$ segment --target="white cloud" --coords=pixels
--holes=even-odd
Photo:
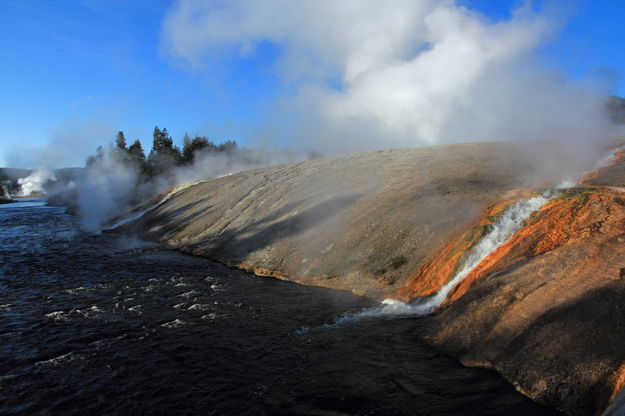
[[[534,52],[551,34],[552,23],[546,17],[533,13],[528,6],[517,10],[510,19],[494,23],[477,13],[457,5],[454,1],[372,0],[239,0],[219,1],[179,0],[164,22],[163,47],[173,58],[199,71],[216,62],[225,54],[237,53],[244,57],[258,42],[269,41],[280,46],[284,52],[275,68],[297,93],[284,96],[275,109],[277,122],[288,112],[296,114],[298,123],[284,123],[295,128],[287,133],[307,143],[315,143],[327,151],[344,151],[477,140],[563,139],[578,143],[607,134],[600,106],[603,92],[597,85],[576,84],[540,67]]]

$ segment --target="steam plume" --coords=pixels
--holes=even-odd
[[[335,152],[436,144],[463,141],[518,140],[534,142],[558,142],[572,149],[566,156],[567,163],[596,160],[597,152],[585,157],[594,142],[610,133],[602,108],[607,90],[597,83],[572,83],[561,75],[542,68],[534,51],[552,35],[553,21],[525,7],[515,11],[509,19],[495,22],[452,1],[372,0],[317,0],[217,1],[179,0],[165,21],[163,47],[178,63],[201,70],[206,63],[234,53],[245,59],[263,41],[280,46],[282,54],[275,68],[294,93],[282,98],[273,115],[287,125],[286,134],[316,145],[325,151]],[[287,111],[297,122],[290,125],[284,121]]]
[[[57,181],[54,172],[48,169],[41,169],[35,171],[27,177],[18,179],[17,182],[20,187],[20,190],[18,196],[28,197],[28,196],[44,194],[45,192],[45,185],[51,181]]]
[[[275,151],[239,149],[228,153],[218,154],[208,151],[196,153],[193,165],[176,167],[165,174],[157,176],[146,182],[140,181],[139,171],[115,158],[113,149],[108,147],[106,157],[97,160],[85,170],[84,174],[76,179],[76,187],[69,190],[76,193],[76,201],[81,217],[81,223],[85,230],[94,232],[112,225],[111,221],[118,224],[124,223],[127,218],[139,217],[143,211],[136,211],[141,207],[156,194],[171,190],[175,187],[255,168],[304,160],[308,155]]]
[[[123,212],[127,209],[133,194],[138,176],[138,172],[109,157],[98,160],[91,166],[85,170],[85,174],[77,179],[77,202],[80,208],[82,227],[89,231],[98,231],[103,223],[116,213]]]

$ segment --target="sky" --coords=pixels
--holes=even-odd
[[[335,99],[326,91],[358,90],[350,78],[350,67],[324,61],[334,59],[332,54],[318,51],[313,66],[324,72],[292,66],[308,64],[313,61],[293,57],[307,52],[305,38],[298,44],[288,37],[300,33],[297,28],[288,28],[279,33],[268,24],[240,28],[236,33],[215,23],[224,33],[206,35],[202,30],[212,21],[202,7],[212,2],[149,0],[0,0],[0,45],[2,52],[0,63],[0,166],[35,168],[45,164],[49,167],[81,166],[97,145],[111,143],[117,130],[123,130],[128,140],[141,139],[145,149],[149,149],[153,126],[167,127],[178,144],[185,133],[204,135],[216,141],[232,139],[244,146],[273,145],[288,147],[318,119],[306,120],[288,134],[277,130],[276,125],[296,121],[308,110],[314,97],[316,108]],[[587,83],[600,82],[606,92],[625,96],[625,49],[621,43],[625,36],[625,2],[602,0],[569,2],[537,1],[531,4],[512,0],[457,0],[454,5],[464,7],[486,25],[510,20],[520,8],[530,8],[551,28],[540,32],[540,41],[520,47],[522,55],[529,49],[538,65],[573,82]],[[404,131],[390,131],[400,138],[392,144],[409,145]],[[337,111],[356,111],[353,104],[337,103]],[[315,141],[306,141],[299,150],[315,150]],[[280,15],[273,14],[266,17],[280,27]],[[180,11],[189,6],[196,14],[186,15]],[[342,125],[335,134],[350,134]],[[236,6],[229,5],[228,12],[237,13]],[[389,118],[388,114],[377,111],[374,115]],[[426,138],[416,144],[431,144]],[[307,110],[292,113],[299,106]],[[354,93],[353,100],[364,97]]]

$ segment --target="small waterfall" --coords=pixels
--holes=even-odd
[[[553,193],[550,190],[540,195],[524,201],[518,201],[508,207],[501,217],[492,225],[492,230],[477,243],[470,251],[466,261],[460,270],[456,274],[453,279],[446,284],[434,295],[421,305],[429,313],[442,304],[451,290],[459,283],[480,263],[490,254],[510,239],[523,225],[533,212],[537,211],[553,197]]]
[[[554,193],[549,190],[542,194],[529,199],[511,204],[492,226],[491,230],[476,245],[471,248],[463,265],[450,281],[441,288],[438,292],[431,296],[418,299],[410,303],[406,303],[393,299],[385,299],[379,307],[367,309],[356,313],[346,315],[338,319],[337,323],[371,317],[406,315],[424,315],[431,314],[445,300],[452,289],[465,278],[469,275],[472,270],[490,254],[511,238],[523,225],[533,212],[537,211],[553,197]]]
[[[11,196],[8,190],[7,186],[3,185],[2,186],[2,193],[4,198],[11,199]]]
[[[492,230],[470,249],[466,260],[462,267],[447,284],[440,288],[438,292],[431,296],[418,299],[408,304],[395,299],[385,299],[380,306],[363,310],[355,313],[349,313],[337,319],[336,324],[341,324],[350,321],[377,317],[415,315],[419,316],[433,313],[435,309],[441,305],[455,286],[459,283],[482,261],[490,254],[511,238],[523,225],[533,212],[537,211],[557,194],[557,191],[577,186],[577,182],[591,172],[609,165],[614,161],[619,151],[625,150],[625,146],[621,146],[611,150],[594,166],[593,170],[583,172],[578,178],[566,180],[539,195],[524,201],[518,201],[507,208],[500,218],[493,225]]]

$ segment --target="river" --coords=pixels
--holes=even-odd
[[[89,234],[81,231],[77,220],[58,207],[45,207],[42,201],[28,200],[0,207],[0,414],[12,414],[235,415],[528,415],[550,414],[547,410],[525,398],[492,371],[462,367],[456,360],[427,348],[420,336],[425,317],[384,318],[356,320],[336,325],[337,318],[378,303],[343,291],[302,286],[269,278],[260,278],[204,259],[187,256],[150,243],[114,234]]]

